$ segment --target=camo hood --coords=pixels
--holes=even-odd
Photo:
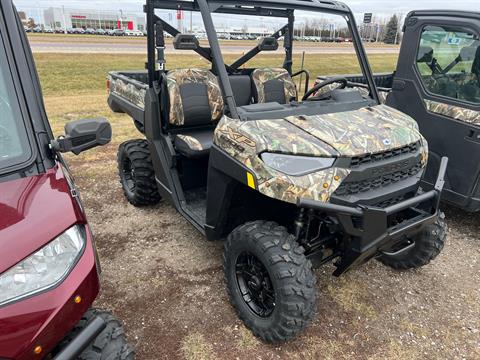
[[[215,130],[214,142],[217,146],[250,169],[257,181],[259,193],[294,204],[298,198],[304,198],[327,202],[350,173],[349,169],[333,167],[301,176],[289,176],[269,167],[261,160],[259,155],[264,152],[271,152],[304,156],[329,157],[352,157],[375,153],[379,153],[420,142],[422,155],[421,166],[425,167],[428,157],[428,150],[426,142],[419,132],[417,123],[407,115],[383,105],[346,112],[311,116],[294,116],[283,119],[269,120],[243,121],[232,119],[224,116]]]
[[[337,153],[332,155],[347,157],[360,156],[366,154],[378,153],[408,145],[417,142],[421,139],[417,123],[406,114],[384,105],[380,105],[352,111],[312,116],[291,116],[284,120],[288,122],[332,147]]]

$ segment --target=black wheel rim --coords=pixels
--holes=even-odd
[[[275,307],[275,292],[269,275],[267,270],[263,264],[256,256],[249,252],[244,252],[239,255],[236,261],[236,276],[238,287],[245,302],[252,312],[260,317],[265,318],[271,315]]]
[[[122,174],[123,182],[126,188],[129,192],[133,193],[135,189],[135,171],[129,158],[125,156],[122,162]]]

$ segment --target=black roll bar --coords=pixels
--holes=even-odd
[[[205,28],[210,46],[212,57],[212,63],[215,71],[219,78],[220,86],[223,92],[231,117],[238,119],[239,117],[232,89],[226,69],[224,60],[221,51],[216,31],[213,22],[209,6],[206,0],[197,0],[198,5],[204,22]]]

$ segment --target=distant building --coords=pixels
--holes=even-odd
[[[106,29],[104,30],[113,29],[144,30],[146,27],[145,22],[145,18],[132,14],[123,13],[119,11],[118,13],[101,11],[95,12],[90,11],[56,8],[51,7],[45,10],[44,13],[45,25],[54,28],[68,29],[69,28],[81,28]]]

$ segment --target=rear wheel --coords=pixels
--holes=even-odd
[[[117,158],[120,180],[125,196],[132,205],[137,206],[144,206],[157,204],[161,198],[158,192],[153,165],[151,159],[147,140],[132,140],[122,143],[119,148]]]
[[[81,360],[132,360],[135,358],[133,349],[127,343],[121,322],[114,317],[111,313],[104,311],[95,309],[91,309],[86,312],[82,318],[60,344],[59,349],[60,350],[74,339],[94,317],[101,317],[106,323],[106,327],[87,347],[76,359]]]
[[[422,231],[412,238],[415,244],[410,250],[395,256],[382,256],[378,259],[384,264],[395,269],[403,270],[422,267],[438,256],[443,249],[447,233],[447,226],[445,220],[445,214],[439,211],[439,215],[434,223],[425,227]]]
[[[310,261],[306,259],[303,248],[297,244],[294,237],[284,228],[272,222],[257,221],[241,225],[230,234],[225,245],[224,258],[225,279],[230,299],[234,306],[238,315],[249,329],[258,337],[268,342],[274,343],[286,341],[294,337],[304,329],[314,316],[315,310],[315,280],[311,267]]]

